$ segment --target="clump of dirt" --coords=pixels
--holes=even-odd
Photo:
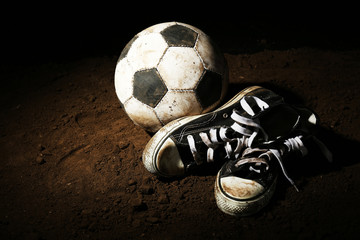
[[[113,76],[117,57],[86,58],[64,62],[39,63],[34,66],[15,65],[2,68],[1,77],[10,81],[3,89],[1,99],[0,140],[1,163],[0,168],[0,232],[2,239],[177,239],[190,239],[285,238],[350,238],[358,234],[360,208],[356,207],[360,195],[360,164],[356,157],[360,139],[360,104],[358,79],[360,75],[360,51],[334,51],[309,48],[300,48],[285,50],[266,50],[251,54],[226,55],[230,71],[230,84],[228,99],[246,86],[261,85],[281,94],[288,102],[305,105],[313,109],[322,121],[319,136],[333,152],[335,160],[333,164],[327,163],[315,149],[306,159],[287,163],[290,174],[302,191],[298,194],[284,179],[280,179],[275,195],[268,206],[255,216],[237,219],[222,213],[216,206],[213,191],[216,171],[204,171],[200,174],[172,180],[158,178],[147,172],[141,161],[142,151],[151,136],[139,127],[134,125],[121,108],[114,89]]]

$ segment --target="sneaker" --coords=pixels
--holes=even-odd
[[[308,152],[302,141],[301,136],[289,139],[280,144],[279,149],[248,148],[244,150],[242,156],[235,160],[231,160],[225,163],[218,173],[216,178],[214,190],[216,203],[220,210],[227,214],[239,217],[252,215],[260,210],[267,205],[274,193],[277,181],[279,168],[281,168],[286,177],[298,191],[293,181],[286,172],[282,162],[283,157],[292,152],[299,151],[303,157]]]
[[[259,148],[246,148],[240,157],[234,160],[230,160],[224,164],[218,173],[215,182],[215,188],[214,188],[216,203],[219,209],[227,214],[239,217],[251,215],[257,212],[267,205],[274,193],[278,176],[278,172],[282,172],[285,177],[294,187],[299,192],[294,182],[289,176],[283,163],[283,159],[290,159],[296,157],[295,154],[302,157],[308,154],[308,148],[304,145],[311,146],[316,146],[322,153],[326,159],[330,162],[332,161],[332,154],[323,143],[310,133],[309,130],[303,127],[293,131],[292,135],[301,134],[305,134],[283,139],[277,140],[273,142],[260,144]],[[301,114],[299,119],[301,123]]]
[[[205,164],[217,161],[225,162],[226,160],[238,158],[244,148],[255,146],[264,142],[268,144],[287,136],[296,129],[302,128],[298,110],[284,103],[282,97],[267,89],[257,86],[253,86],[243,90],[221,107],[212,112],[201,115],[184,117],[173,121],[161,128],[152,138],[146,146],[144,150],[142,160],[145,167],[148,171],[159,176],[168,177],[182,176]],[[308,122],[312,123],[317,120],[312,113],[309,115],[306,111],[306,117]]]

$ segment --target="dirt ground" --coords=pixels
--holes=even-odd
[[[230,73],[230,86],[227,99],[248,85],[261,85],[281,94],[288,102],[308,106],[320,116],[321,124],[318,135],[334,154],[334,163],[329,164],[315,148],[306,158],[286,163],[288,171],[300,189],[299,193],[282,177],[279,182],[274,196],[269,205],[258,214],[244,218],[234,218],[223,213],[217,208],[213,192],[216,170],[210,167],[196,175],[172,180],[160,179],[148,173],[141,163],[142,150],[151,136],[139,127],[135,126],[121,108],[114,89],[114,71],[119,52],[93,56],[82,56],[64,61],[47,61],[22,64],[2,65],[0,75],[1,79],[10,82],[1,90],[0,151],[0,239],[271,239],[355,239],[359,236],[360,159],[357,151],[360,147],[360,100],[359,95],[360,49],[340,49],[299,46],[272,49],[270,39],[260,38],[255,40],[256,51],[243,52],[225,51]]]

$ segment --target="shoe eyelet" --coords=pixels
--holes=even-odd
[[[223,113],[222,117],[223,115],[223,118],[227,119],[225,118],[228,118],[228,114],[227,113]]]

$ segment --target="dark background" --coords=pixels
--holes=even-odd
[[[22,6],[7,6],[3,8],[1,18],[1,63],[11,63],[30,64],[35,62],[59,61],[90,56],[113,55],[119,55],[123,47],[134,35],[153,24],[169,21],[179,21],[194,25],[212,37],[220,46],[225,53],[252,53],[265,49],[285,49],[305,46],[329,49],[342,50],[358,48],[359,44],[359,18],[355,7],[342,5],[315,7],[311,5],[302,4],[291,6],[270,7],[248,6],[227,6],[223,3],[218,7],[208,6],[210,10],[199,7],[188,7],[183,4],[169,8],[153,11],[157,7],[151,6],[141,6],[144,4],[131,4],[126,6],[122,3],[104,6],[93,5],[89,6],[54,3],[50,6],[38,5]]]

